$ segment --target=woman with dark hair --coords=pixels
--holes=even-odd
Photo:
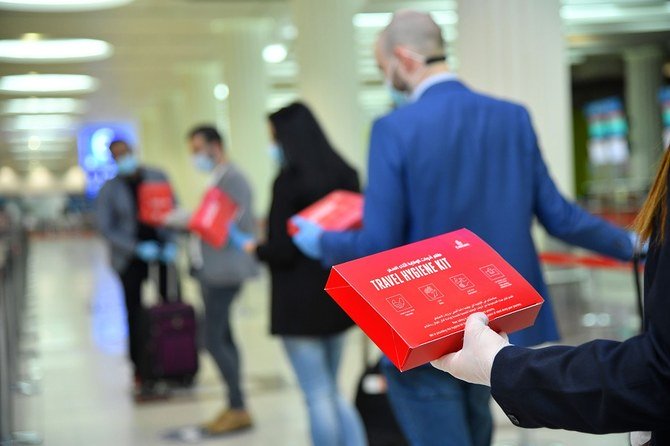
[[[364,430],[359,415],[351,404],[338,392],[337,373],[345,337],[345,330],[354,324],[323,290],[329,272],[320,263],[303,255],[294,244],[287,232],[287,221],[298,212],[336,189],[359,191],[358,175],[333,149],[315,118],[303,103],[294,103],[268,116],[273,143],[271,153],[281,167],[274,182],[266,242],[259,244],[249,235],[241,232],[235,225],[231,225],[230,237],[232,243],[268,264],[271,275],[271,333],[280,337],[305,397],[309,414],[312,441],[315,446],[358,446],[366,443]]]
[[[666,150],[650,193],[634,224],[634,228],[649,245],[644,275],[644,333],[623,342],[596,340],[576,347],[556,346],[534,350],[510,345],[505,335],[496,333],[487,326],[487,318],[483,313],[471,314],[466,323],[463,349],[433,362],[434,366],[468,382],[490,386],[494,398],[515,425],[528,428],[545,427],[600,434],[634,431],[631,435],[631,445],[670,445],[670,326],[668,319],[670,308],[670,230],[668,211],[670,204],[670,150]]]

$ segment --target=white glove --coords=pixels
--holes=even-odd
[[[510,345],[506,333],[497,333],[488,327],[488,317],[483,313],[474,313],[466,319],[463,347],[460,351],[446,355],[431,362],[433,366],[454,376],[459,379],[475,384],[490,386],[492,365],[496,354],[503,348]]]
[[[630,432],[630,442],[631,446],[644,446],[649,444],[651,439],[651,432]]]

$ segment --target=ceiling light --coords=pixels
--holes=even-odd
[[[88,61],[104,59],[112,55],[112,46],[105,41],[90,39],[52,39],[46,40],[29,38],[25,38],[18,40],[0,40],[0,61],[16,63],[39,63],[62,62]]]
[[[105,9],[125,5],[134,0],[0,0],[0,9],[24,11],[55,12],[66,12]]]
[[[376,12],[374,13],[358,13],[354,15],[352,20],[355,27],[362,28],[382,28],[388,25],[392,18],[393,14],[389,12]],[[442,11],[434,11],[430,13],[434,21],[440,26],[451,25],[456,25],[458,22],[458,16],[456,10],[446,10]]]
[[[223,101],[227,99],[229,95],[229,88],[226,84],[222,83],[220,83],[215,86],[213,93],[216,99],[220,101]]]
[[[11,99],[4,102],[1,111],[2,114],[74,114],[86,112],[85,101],[70,98],[41,98],[34,97],[30,98]]]
[[[42,34],[38,33],[26,33],[24,34],[23,34],[21,39],[25,41],[34,41],[39,40],[42,38]]]
[[[273,44],[266,46],[263,50],[262,55],[264,60],[269,63],[279,63],[285,60],[288,53],[286,47],[282,44]]]
[[[68,115],[19,115],[5,121],[4,129],[10,131],[35,130],[54,130],[73,129],[78,122]]]
[[[98,87],[98,82],[95,78],[85,75],[59,74],[28,74],[24,75],[15,75],[0,77],[0,93],[24,93],[29,94],[52,93],[81,93],[93,91]]]

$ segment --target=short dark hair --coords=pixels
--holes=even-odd
[[[132,150],[132,148],[130,144],[126,141],[122,139],[115,139],[110,142],[108,147],[110,151],[111,151],[114,146],[119,144],[123,144],[130,150]]]
[[[213,125],[201,125],[192,129],[189,133],[189,140],[196,136],[200,135],[209,143],[215,142],[220,144],[223,148],[224,142],[222,136]]]

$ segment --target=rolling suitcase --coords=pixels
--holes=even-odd
[[[198,352],[196,338],[196,316],[194,307],[181,301],[176,290],[176,273],[173,266],[168,265],[167,270],[168,295],[164,302],[156,304],[147,310],[147,330],[146,363],[149,375],[152,379],[173,381],[183,385],[191,385],[198,370]],[[159,291],[158,265],[149,265],[149,276]]]

